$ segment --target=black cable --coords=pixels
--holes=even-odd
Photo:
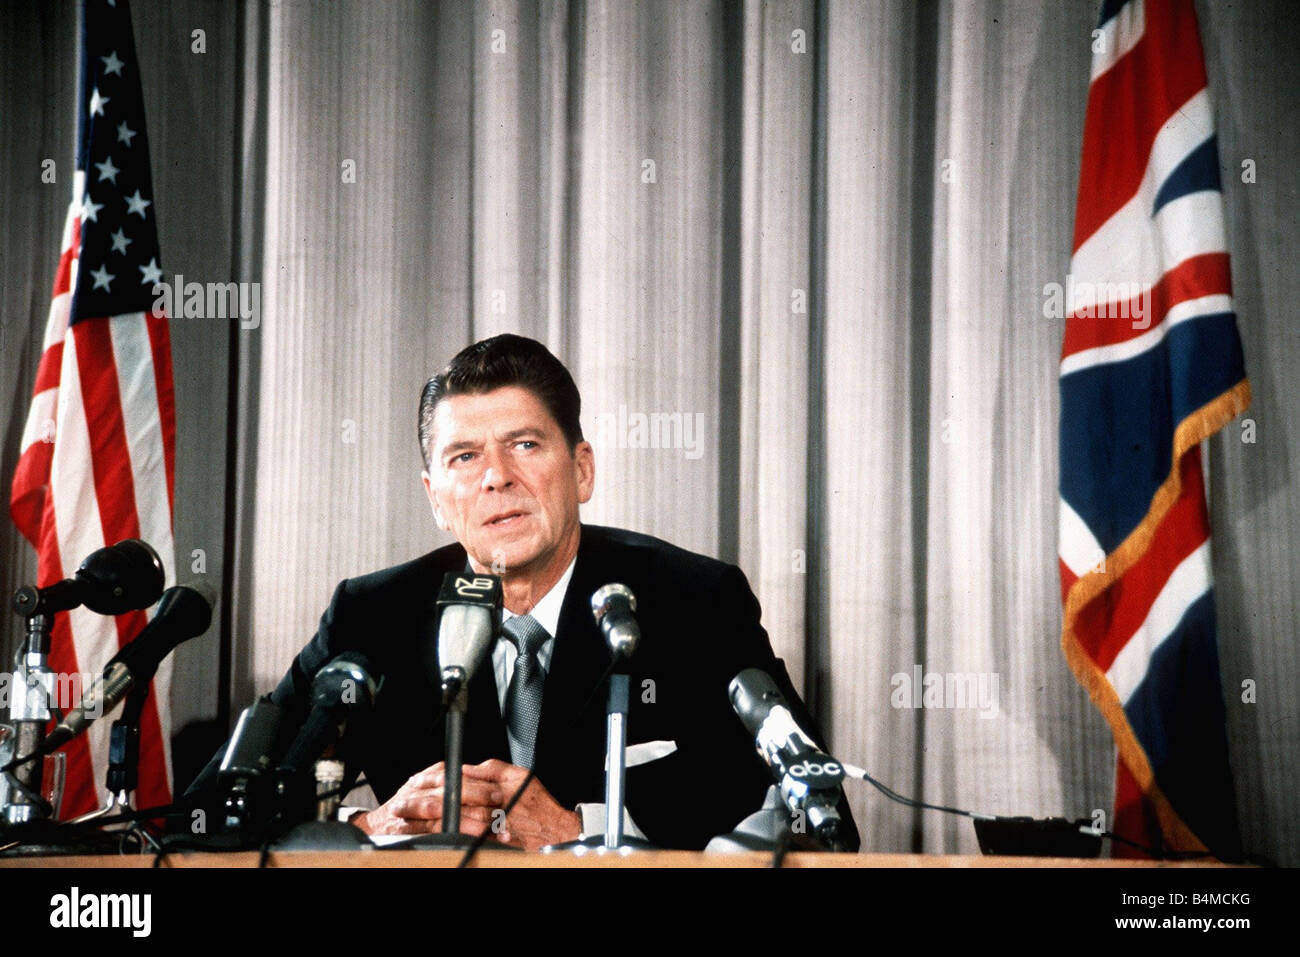
[[[910,807],[940,811],[977,820],[987,820],[1000,821],[1009,819],[1002,816],[990,815],[921,801],[898,794],[861,768],[856,770],[861,770],[861,774],[849,775],[871,784],[892,800]],[[1139,843],[1108,830],[1094,832],[1096,836],[1127,845],[1141,851],[1158,860],[1185,860],[1206,857],[1218,857],[1207,851],[1192,851],[1158,850]]]
[[[861,775],[852,775],[871,784],[892,800],[910,807],[934,810],[975,819],[995,820],[996,816],[945,806],[932,804],[907,797],[899,794],[871,776],[864,769]]]
[[[0,772],[7,775],[15,769],[36,759],[48,756],[39,749],[20,758],[16,757],[0,768]]]
[[[53,812],[53,807],[42,795],[31,790],[15,777],[9,770],[4,770],[4,775],[10,786],[18,791],[33,805],[40,809],[44,817],[48,818]],[[18,763],[25,763],[29,757]]]
[[[332,790],[315,795],[317,800],[322,800],[337,797],[345,797],[358,788],[368,785],[364,775],[360,775],[355,782],[350,785],[341,785]]]
[[[126,811],[81,822],[53,822],[63,831],[78,833],[83,831],[91,832],[107,824],[126,823],[134,823],[155,818],[165,818],[188,812],[194,808],[194,800],[183,800],[138,810]]]

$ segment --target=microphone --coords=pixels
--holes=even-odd
[[[448,703],[468,684],[474,673],[485,658],[500,631],[503,599],[501,578],[495,576],[449,572],[445,576],[436,602],[441,612],[437,645],[437,654],[441,671],[440,678],[444,701]]]
[[[139,539],[127,539],[95,551],[85,559],[73,577],[42,588],[27,586],[18,589],[13,596],[13,609],[18,614],[28,618],[41,614],[50,615],[83,605],[99,614],[116,616],[130,611],[147,608],[159,599],[165,583],[165,574],[160,558],[151,546]]]
[[[339,654],[316,674],[312,688],[312,708],[307,720],[288,750],[279,769],[291,777],[304,770],[341,736],[346,726],[350,712],[368,709],[373,706],[383,680],[377,683],[371,674],[372,667],[368,657],[356,650]]]
[[[628,663],[640,640],[640,630],[635,616],[636,598],[628,587],[619,583],[609,583],[598,589],[591,597],[591,606],[594,618],[604,637],[613,657],[610,667],[606,719],[606,777],[605,786],[606,823],[603,845],[607,850],[627,845],[623,827],[626,793],[626,723],[630,705]]]
[[[285,730],[282,724],[283,711],[267,695],[256,700],[242,712],[222,759],[217,777],[222,802],[220,810],[223,829],[228,832],[252,832],[273,816],[276,807],[274,771],[277,757],[284,749]]]
[[[746,728],[755,738],[758,753],[770,768],[790,813],[804,813],[819,843],[831,850],[847,850],[840,836],[841,819],[837,806],[842,796],[841,784],[845,776],[843,765],[821,750],[797,724],[786,701],[769,675],[760,669],[746,668],[730,682],[728,693],[734,710]]]
[[[439,677],[446,720],[444,731],[446,775],[443,798],[442,837],[434,843],[447,842],[458,844],[463,838],[459,835],[464,751],[464,727],[468,705],[468,682],[484,659],[500,631],[503,601],[502,582],[497,576],[449,572],[444,577],[437,601],[440,612],[439,631],[436,650],[440,671]]]
[[[628,587],[618,583],[610,583],[600,588],[592,595],[591,604],[594,617],[616,659],[627,659],[633,654],[641,637],[639,626],[634,615],[637,600]]]
[[[231,780],[264,775],[273,768],[274,756],[279,749],[283,711],[267,695],[258,699],[242,712],[220,763],[219,774]]]
[[[48,754],[83,732],[95,719],[109,712],[137,686],[145,686],[153,677],[162,660],[179,644],[206,631],[211,621],[212,591],[204,582],[193,585],[177,585],[163,593],[156,614],[146,627],[111,659],[101,675],[83,693],[80,705],[64,717],[42,742],[40,754]]]

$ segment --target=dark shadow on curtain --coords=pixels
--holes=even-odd
[[[233,669],[237,634],[246,651],[252,636],[252,579],[257,456],[258,404],[256,398],[260,381],[260,334],[231,322],[229,334],[226,449],[225,515],[223,571],[217,703],[217,726],[231,729],[234,705],[250,702],[256,693],[250,668]],[[238,138],[233,151],[231,250],[231,274],[242,281],[261,283],[265,217],[269,36],[268,13],[261,5],[251,4],[236,19],[237,62],[243,65],[235,78],[235,130]]]
[[[939,4],[928,0],[913,7],[915,16],[912,97],[912,156],[911,213],[909,222],[910,304],[909,430],[912,460],[911,493],[912,606],[915,610],[913,644],[917,662],[926,662],[928,618],[928,515],[930,476],[929,447],[931,435],[931,345],[936,141],[938,81]],[[923,795],[925,708],[915,708],[912,795]],[[923,849],[922,810],[913,808],[911,851],[919,854]]]
[[[829,661],[829,608],[826,570],[831,559],[827,538],[826,385],[825,357],[826,341],[827,144],[828,64],[828,0],[816,0],[814,14],[814,36],[813,101],[809,252],[808,338],[807,453],[807,553],[810,557],[805,578],[804,688],[800,689],[811,715],[822,729],[831,728],[833,710],[829,695],[830,682],[825,670]],[[827,746],[834,749],[834,740],[827,740]]]
[[[738,0],[726,0],[722,10],[722,49],[718,89],[722,89],[720,123],[726,161],[722,171],[721,210],[721,260],[718,385],[718,515],[717,558],[733,564],[739,560],[740,436],[736,423],[740,422],[741,286],[741,165],[743,118],[743,4]],[[727,361],[727,356],[736,357],[735,363]]]

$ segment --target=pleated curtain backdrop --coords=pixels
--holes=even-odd
[[[1083,816],[1110,809],[1114,757],[1108,731],[1063,661],[1056,557],[1057,367],[1064,322],[1043,316],[1044,288],[1067,271],[1096,2],[800,2],[286,2],[225,8],[192,0],[168,20],[224,18],[236,42],[220,55],[234,81],[228,145],[213,149],[235,182],[201,198],[230,212],[229,269],[262,285],[262,324],[230,334],[230,432],[182,440],[182,472],[219,447],[231,478],[208,525],[227,576],[230,706],[237,710],[273,684],[311,633],[337,582],[443,545],[420,487],[414,412],[421,383],[466,343],[507,330],[541,338],[572,368],[584,398],[583,427],[596,446],[597,490],[583,520],[634,528],[740,564],[757,592],[773,644],[821,716],[836,752],[907,795],[993,813]],[[1208,445],[1224,688],[1247,849],[1300,863],[1297,792],[1297,501],[1300,428],[1286,384],[1298,354],[1288,304],[1297,300],[1296,178],[1285,173],[1296,151],[1296,7],[1278,3],[1199,5],[1217,117],[1237,295],[1259,441],[1243,443],[1237,422]],[[866,850],[976,851],[969,822],[894,804],[875,791],[849,784]],[[987,708],[897,708],[895,677],[916,671],[983,676]],[[178,348],[178,370],[210,363],[198,330]],[[160,209],[196,201],[170,182],[155,155]],[[203,701],[226,672],[195,661],[189,680]],[[198,237],[174,239],[178,265],[199,254]],[[1257,703],[1240,702],[1243,680],[1258,682]],[[30,373],[4,358],[18,391]],[[1259,172],[1249,185],[1238,174],[1248,158]],[[154,94],[175,126],[179,107]]]

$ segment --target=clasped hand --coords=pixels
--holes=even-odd
[[[534,779],[507,816],[503,809],[529,772],[525,769],[494,758],[475,765],[464,765],[461,790],[460,831],[474,836],[489,830],[492,840],[532,851],[546,845],[577,839],[581,832],[581,817],[577,812],[560,807],[539,780]],[[368,834],[409,835],[441,832],[445,784],[445,762],[440,761],[409,778],[389,800],[379,807],[352,818],[351,822]]]

